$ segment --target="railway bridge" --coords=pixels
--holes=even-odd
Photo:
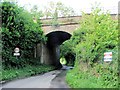
[[[55,25],[51,25],[52,18],[42,19],[41,20],[42,24],[42,28],[47,38],[48,39],[46,44],[44,44],[42,43],[37,45],[35,52],[35,54],[36,52],[35,57],[40,57],[40,59],[41,63],[55,65],[53,66],[60,67],[61,67],[61,65],[59,61],[60,57],[60,45],[65,41],[69,39],[70,39],[70,38],[75,30],[80,26],[80,22],[79,24],[80,20],[81,22],[82,16],[72,16],[68,17],[62,17],[58,18],[58,20],[59,24]],[[115,14],[113,14],[111,15],[113,19],[117,19]]]

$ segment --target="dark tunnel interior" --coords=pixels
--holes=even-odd
[[[51,58],[51,62],[54,62],[52,64],[58,68],[61,68],[62,66],[59,61],[60,57],[60,45],[65,41],[69,39],[70,39],[71,35],[71,34],[68,33],[63,31],[54,31],[56,32],[52,32],[46,35],[47,39],[47,47],[49,50]]]
[[[60,45],[65,41],[69,39],[70,39],[71,35],[71,34],[68,33],[63,31],[54,31],[56,32],[52,32],[46,35],[47,39],[48,37],[47,46],[51,48],[52,47],[54,47]]]

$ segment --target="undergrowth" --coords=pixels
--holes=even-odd
[[[25,67],[21,68],[17,69],[19,68],[13,68],[2,70],[0,73],[2,73],[2,76],[0,77],[0,81],[3,80],[1,81],[8,80],[12,80],[16,78],[22,78],[35,75],[41,74],[55,69],[53,66],[45,65],[35,65],[37,66],[33,65],[26,65]]]

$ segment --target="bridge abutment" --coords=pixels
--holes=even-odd
[[[41,55],[40,62],[43,64],[52,65],[56,67],[61,67],[61,65],[59,61],[60,57],[60,46],[57,46],[49,48],[46,44],[41,43],[41,47],[42,51],[41,49]]]
[[[37,46],[37,50],[35,50],[36,52],[35,53],[35,57],[40,57],[40,62],[43,64],[52,65],[56,67],[57,68],[61,68],[62,66],[60,63],[60,45],[65,41],[69,39],[70,39],[71,36],[72,35],[67,32],[61,31],[55,31],[53,32],[52,32],[46,35],[46,36],[48,39],[46,43],[47,44],[41,43],[37,45],[35,46]]]

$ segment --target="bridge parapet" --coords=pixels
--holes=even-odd
[[[42,27],[43,30],[45,35],[51,32],[58,31],[64,31],[69,33],[72,34],[74,30],[76,30],[77,27],[79,27],[79,24],[65,24],[67,25],[63,24],[65,25],[57,26],[58,27],[48,26]]]
[[[58,21],[61,26],[62,23],[62,25],[66,24],[75,23],[79,23],[79,22],[82,18],[82,16],[70,16],[68,17],[59,17],[57,21]],[[44,19],[41,19],[42,25],[42,26],[51,25],[52,25],[52,22],[53,18],[48,18]]]
[[[70,16],[68,17],[58,17],[58,20],[59,24],[63,24],[72,23],[79,23],[82,18],[82,16]],[[53,18],[43,18],[45,19],[41,19],[42,25],[42,26],[47,25],[51,25],[52,23]],[[116,14],[111,14],[112,19],[116,20],[117,18],[118,20],[118,15]],[[89,15],[89,14],[88,13],[88,15]]]
[[[42,28],[44,32],[45,35],[51,32],[56,31],[64,31],[69,33],[72,34],[75,29],[76,31],[76,28],[78,28],[80,24],[79,24],[82,18],[82,16],[71,16],[67,17],[59,17],[58,20],[59,24],[58,22],[58,26],[53,26],[52,23],[52,18],[42,19],[41,20],[42,24]],[[118,19],[116,14],[111,14],[112,19],[117,20]]]

